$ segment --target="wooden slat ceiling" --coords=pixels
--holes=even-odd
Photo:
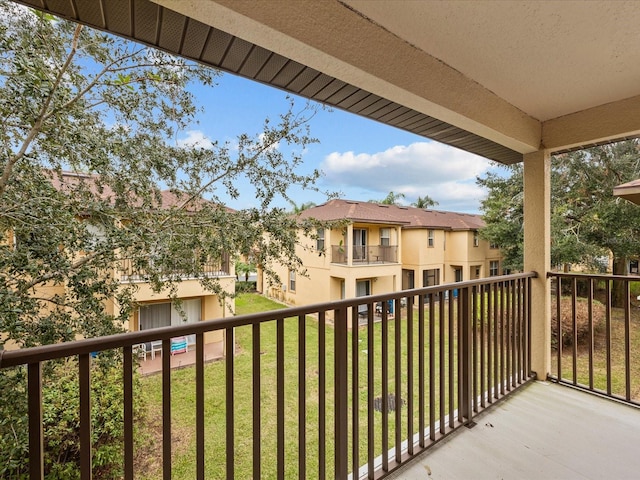
[[[506,164],[522,161],[522,154],[494,142],[394,102],[330,76],[292,60],[146,0],[16,0],[20,3],[93,27],[121,36],[212,66],[221,70],[273,86],[304,97],[411,132],[418,135]]]

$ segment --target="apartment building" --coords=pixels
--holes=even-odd
[[[314,219],[325,222],[340,222],[337,227],[317,229],[314,238],[300,234],[298,254],[302,260],[305,273],[296,272],[281,266],[275,268],[282,283],[267,285],[264,290],[267,295],[293,305],[302,305],[377,294],[480,278],[501,274],[500,251],[479,237],[479,230],[485,225],[479,215],[440,211],[348,200],[336,199],[304,211],[300,215],[301,219]]]
[[[194,254],[193,259],[176,259],[175,266],[164,267],[159,280],[171,278],[174,282],[174,291],[167,288],[159,291],[154,286],[148,271],[142,266],[140,261],[121,257],[114,263],[112,268],[104,273],[118,282],[120,290],[129,289],[131,293],[131,298],[136,306],[124,328],[134,331],[199,322],[206,319],[222,318],[230,315],[234,310],[234,303],[231,296],[235,291],[235,276],[233,263],[228,252],[220,256],[208,256],[204,263]],[[70,192],[81,182],[94,194],[104,199],[113,197],[114,193],[107,187],[100,185],[96,176],[63,171],[61,175],[52,175],[51,181],[56,190]],[[65,283],[51,282],[37,286],[33,295],[42,298],[63,298],[66,293]],[[178,206],[184,200],[174,192],[167,190],[160,192],[157,209],[167,209]],[[219,295],[207,290],[200,281],[203,276],[217,281],[222,291],[231,295],[222,302]],[[120,307],[114,297],[105,301],[104,310],[106,314],[117,316],[120,311]],[[222,331],[205,333],[205,343],[222,343],[224,339]],[[87,222],[87,229],[93,237],[100,238],[104,234],[97,225],[92,223],[90,218],[81,218]],[[6,240],[14,248],[22,242],[28,242],[29,238],[22,238],[13,231]],[[184,265],[189,262],[200,262],[197,276],[193,274],[193,268],[185,270]],[[148,256],[142,260],[153,266],[154,252],[149,252]],[[72,255],[79,258],[91,253],[86,251],[73,251]],[[43,309],[54,308],[52,303],[43,302]],[[187,345],[195,343],[195,334],[192,338],[186,338]],[[119,226],[126,226],[127,219],[118,219]],[[11,349],[12,344],[6,344],[4,348]]]

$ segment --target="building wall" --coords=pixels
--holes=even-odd
[[[268,296],[292,305],[305,305],[356,297],[356,283],[360,280],[370,280],[370,293],[374,295],[402,290],[403,271],[413,271],[415,288],[423,287],[424,271],[439,270],[438,284],[456,282],[455,269],[462,269],[462,280],[489,277],[490,261],[500,259],[500,250],[489,248],[489,243],[477,237],[478,246],[474,246],[474,231],[466,230],[455,231],[433,228],[433,245],[429,246],[429,228],[409,228],[400,230],[400,236],[398,240],[398,226],[355,224],[344,229],[326,230],[324,251],[318,251],[315,240],[308,238],[299,238],[298,253],[308,277],[296,272],[296,290],[290,289],[288,268],[280,265],[273,266],[282,281],[273,283],[264,291]],[[342,245],[346,256],[353,241],[349,239],[354,228],[368,228],[368,245],[379,245],[381,228],[390,228],[391,234],[390,244],[398,246],[399,263],[394,263],[352,265],[332,263],[332,245]]]
[[[325,247],[323,251],[318,251],[315,239],[299,236],[297,254],[302,261],[303,268],[306,272],[306,277],[301,273],[295,273],[295,290],[291,289],[288,267],[281,265],[273,265],[274,271],[278,274],[280,282],[265,279],[267,296],[292,305],[306,305],[340,299],[342,294],[341,282],[344,282],[344,290],[345,298],[353,298],[356,294],[356,281],[370,278],[372,294],[401,290],[401,263],[395,263],[346,264],[332,263],[332,246],[342,246],[345,255],[351,251],[345,239],[345,229],[326,229],[325,234]],[[380,228],[390,228],[390,245],[398,246],[398,235],[395,226],[385,226],[365,224],[356,224],[353,228],[366,228],[368,232],[367,244],[373,246],[380,245]]]
[[[210,293],[203,289],[198,280],[184,280],[177,285],[176,298],[184,300],[201,298],[201,314],[202,320],[209,320],[228,317],[234,315],[235,311],[235,303],[233,298],[227,298],[223,306],[220,301],[218,296]],[[142,304],[169,302],[171,297],[168,291],[154,292],[149,284],[144,282],[139,282],[137,291],[134,294],[134,300]],[[220,277],[219,281],[223,290],[231,294],[235,289],[235,276],[229,276],[227,277]],[[222,330],[218,331],[205,333],[205,343],[211,343],[222,342],[224,338]],[[139,321],[137,311],[132,313],[129,324],[125,327],[133,331],[139,330]]]

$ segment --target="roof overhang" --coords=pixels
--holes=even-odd
[[[480,0],[473,2],[375,2],[356,0],[257,2],[250,0],[18,0],[24,3],[200,62],[328,104],[503,163],[519,162],[524,154],[543,149],[560,152],[640,135],[640,49],[640,11],[634,1],[550,2],[528,1],[508,3]]]
[[[616,186],[613,191],[614,196],[617,196],[625,199],[633,203],[640,205],[640,179],[639,179],[623,184]]]

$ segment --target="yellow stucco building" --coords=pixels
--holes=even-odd
[[[391,292],[458,281],[482,278],[502,273],[500,251],[479,237],[478,231],[485,225],[479,215],[467,214],[346,200],[332,200],[326,203],[303,211],[300,215],[301,219],[314,219],[325,222],[341,222],[338,227],[317,229],[315,238],[300,234],[298,254],[302,261],[305,273],[292,271],[282,266],[274,266],[282,282],[278,283],[266,281],[264,291],[269,296],[293,305],[302,305]]]

